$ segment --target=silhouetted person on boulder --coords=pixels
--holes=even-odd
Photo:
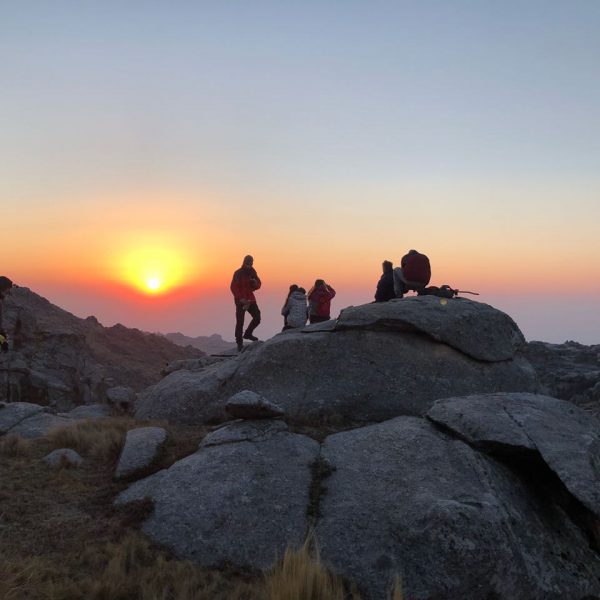
[[[392,262],[386,260],[382,264],[382,275],[377,285],[375,296],[375,302],[385,302],[396,297],[394,286],[393,266]]]
[[[429,260],[427,256],[418,252],[417,250],[411,249],[401,260],[401,267],[398,267],[393,270],[394,282],[394,288],[396,297],[402,298],[405,293],[412,290],[417,291],[422,289],[427,286],[431,278],[431,270]]]
[[[308,311],[306,294],[306,290],[304,288],[296,286],[290,286],[290,292],[285,304],[282,309],[285,321],[283,330],[304,327],[308,318]]]
[[[317,279],[308,294],[309,308],[309,315],[310,323],[319,323],[330,319],[330,303],[336,294],[335,290],[322,279]]]
[[[256,302],[254,291],[258,290],[261,286],[261,281],[253,267],[253,257],[249,255],[244,257],[242,267],[234,272],[230,288],[233,295],[236,308],[236,320],[235,337],[238,349],[241,351],[243,347],[243,339],[255,341],[259,339],[253,335],[254,329],[260,324],[261,314]],[[252,316],[252,320],[243,334],[244,321],[246,310]]]

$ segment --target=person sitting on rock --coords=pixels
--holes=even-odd
[[[330,308],[331,300],[335,297],[336,293],[334,289],[330,286],[322,279],[317,279],[308,294],[309,308],[309,319],[311,324],[326,321],[330,319]]]
[[[234,272],[230,288],[233,295],[236,308],[236,317],[235,338],[238,350],[241,351],[243,347],[243,339],[256,341],[259,339],[252,334],[256,327],[260,324],[261,318],[261,314],[256,302],[254,291],[258,290],[261,286],[261,281],[253,267],[253,257],[249,255],[244,257],[242,267]],[[252,316],[252,320],[243,335],[242,334],[246,310]]]
[[[382,263],[382,274],[377,285],[375,296],[375,302],[385,302],[396,297],[394,286],[393,267],[393,263],[387,260]]]
[[[417,250],[411,249],[401,260],[401,267],[398,267],[393,270],[394,288],[396,297],[402,298],[405,293],[409,291],[417,291],[427,286],[431,278],[431,270],[429,260],[427,256],[418,252]]]
[[[295,286],[290,286],[290,293],[282,310],[285,320],[283,331],[292,328],[299,328],[304,327],[308,318],[308,313],[306,291],[304,288],[296,286],[295,291],[291,288]]]

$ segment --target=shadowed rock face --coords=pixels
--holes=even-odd
[[[211,366],[200,372],[175,372],[141,394],[136,415],[140,418],[164,418],[177,422],[192,423],[225,420],[224,404],[229,397],[245,388],[260,394],[283,409],[288,419],[298,422],[317,422],[324,419],[339,422],[365,422],[380,421],[399,415],[424,415],[436,399],[454,395],[499,391],[535,391],[537,384],[534,372],[519,351],[522,335],[512,320],[504,314],[486,305],[466,300],[448,300],[444,306],[439,303],[440,298],[422,297],[345,309],[337,323],[332,321],[318,327],[310,326],[299,332],[285,332],[262,344],[256,344],[233,360]]]
[[[163,337],[118,325],[106,329],[94,318],[81,319],[56,306],[28,289],[14,288],[4,301],[3,324],[9,336],[11,351],[0,355],[0,398],[12,402],[24,400],[66,411],[77,405],[106,401],[106,389],[119,384],[139,390],[159,380],[162,368],[170,361],[201,356],[200,350],[179,347]]]
[[[358,583],[365,599],[384,600],[396,575],[401,577],[405,597],[417,600],[457,598],[494,598],[499,600],[596,597],[600,592],[600,555],[590,547],[586,526],[562,506],[563,487],[552,480],[549,487],[540,487],[513,465],[533,451],[528,434],[515,445],[512,461],[504,463],[420,417],[398,417],[391,420],[331,435],[320,444],[304,435],[292,434],[281,420],[235,421],[206,436],[197,452],[166,469],[136,483],[118,497],[118,504],[150,497],[156,509],[143,525],[144,532],[179,555],[211,568],[225,563],[251,568],[269,568],[287,545],[299,545],[313,526],[323,561],[332,571]],[[559,401],[529,394],[524,400],[540,418],[536,433],[552,437]],[[574,406],[560,415],[564,431],[560,448],[576,448],[586,414]],[[566,494],[600,483],[600,473],[577,468],[572,460],[564,461],[562,479],[570,481]],[[505,442],[515,433],[513,421],[492,419],[492,429]],[[475,398],[460,406],[463,421],[479,419],[480,407]],[[600,429],[592,420],[588,435],[598,437]]]

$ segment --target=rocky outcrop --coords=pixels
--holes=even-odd
[[[178,359],[195,358],[202,354],[199,350],[177,346],[162,336],[145,333],[136,329],[129,329],[121,325],[105,328],[93,316],[83,320],[63,310],[26,288],[13,288],[4,301],[3,323],[9,337],[11,351],[0,355],[0,399],[12,402],[24,400],[66,411],[77,405],[106,401],[106,389],[116,385],[128,386],[138,391],[159,380],[161,371],[168,362]]]
[[[600,345],[594,345],[588,346],[571,341],[560,344],[552,344],[544,342],[535,341],[528,343],[523,352],[534,367],[541,385],[540,391],[545,394],[575,403],[600,419]]]
[[[269,567],[282,555],[288,544],[300,545],[306,535],[308,523],[306,511],[311,481],[311,465],[318,455],[318,443],[304,436],[276,428],[267,431],[271,421],[258,421],[258,435],[248,440],[249,421],[228,425],[227,441],[203,446],[194,454],[176,463],[171,467],[136,483],[117,497],[117,504],[150,497],[154,504],[154,514],[143,524],[143,530],[154,539],[172,550],[177,556],[190,559],[207,566],[227,564],[262,569]]]
[[[372,304],[344,310],[339,320],[308,327],[298,332],[285,332],[264,343],[256,343],[235,359],[210,366],[199,372],[175,372],[141,394],[138,400],[136,416],[143,419],[156,418],[185,423],[218,421],[227,419],[224,407],[228,398],[242,390],[251,390],[281,407],[289,420],[296,422],[320,422],[327,420],[338,423],[381,421],[399,415],[424,415],[435,400],[449,396],[498,391],[537,391],[537,381],[534,371],[521,353],[522,334],[510,318],[487,305],[462,299],[450,299],[443,305],[434,297],[416,297],[385,303]]]
[[[43,407],[37,404],[21,402],[9,403],[2,402],[0,405],[0,435],[6,433],[23,421],[33,416],[43,412]]]
[[[597,521],[584,519],[600,480],[592,440],[578,458],[576,450],[582,435],[594,440],[600,435],[600,427],[592,420],[584,432],[585,412],[558,400],[535,396],[502,395],[490,403],[489,435],[484,439],[514,440],[510,454],[489,454],[490,443],[480,444],[481,435],[466,435],[476,422],[483,432],[481,401],[476,397],[439,401],[430,412],[440,424],[418,417],[403,417],[330,435],[320,444],[306,436],[290,433],[282,420],[266,419],[231,423],[209,434],[194,454],[135,484],[118,497],[118,504],[148,498],[154,502],[154,513],[144,522],[143,531],[178,555],[211,567],[227,564],[253,569],[270,567],[286,546],[300,545],[310,528],[314,529],[322,560],[333,572],[357,583],[365,599],[384,600],[396,576],[401,578],[405,597],[417,600],[456,598],[495,598],[499,600],[596,597],[600,595],[600,556],[592,541]],[[560,477],[535,477],[524,469],[534,451],[546,457],[548,468],[560,473]],[[521,402],[521,414],[502,419],[500,405],[516,410]],[[461,427],[438,415],[444,409],[443,415],[455,415]],[[556,446],[556,453],[542,443],[545,436]]]
[[[130,430],[127,433],[124,445],[116,468],[115,475],[115,479],[127,478],[150,467],[157,457],[161,447],[167,439],[167,433],[165,429],[158,427],[143,427]]]
[[[600,431],[597,424],[582,411],[565,401],[545,396],[529,394],[494,394],[445,399],[437,402],[427,414],[428,418],[464,439],[470,444],[498,456],[527,456],[535,453],[561,481],[572,495],[599,518],[600,516]]]
[[[506,314],[486,304],[461,298],[447,299],[431,296],[396,299],[382,303],[373,303],[344,309],[339,316],[335,330],[339,331],[351,329],[418,332],[426,335],[438,342],[442,342],[477,360],[494,362],[512,359],[525,342],[525,338],[514,321]]]

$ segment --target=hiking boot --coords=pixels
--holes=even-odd
[[[243,337],[244,339],[254,341],[258,341],[258,339],[257,337],[250,333],[247,333],[243,335]]]
[[[243,349],[243,343],[244,342],[241,341],[237,342],[237,348],[238,352],[241,352]]]

